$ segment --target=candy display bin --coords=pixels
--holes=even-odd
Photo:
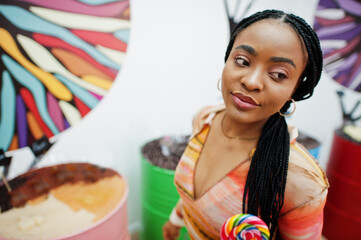
[[[97,240],[101,239],[114,240],[130,240],[128,229],[127,207],[128,185],[125,179],[113,169],[102,167],[87,163],[65,163],[31,170],[10,180],[0,184],[1,204],[5,211],[0,214],[0,240],[21,239],[86,240]],[[6,193],[5,186],[9,189]],[[23,196],[22,200],[19,196]]]
[[[141,200],[142,204],[142,221],[143,229],[141,233],[141,240],[148,240],[163,239],[162,232],[163,224],[169,219],[169,215],[179,199],[179,197],[174,184],[174,170],[164,168],[154,165],[149,161],[158,161],[152,158],[158,154],[151,156],[145,156],[144,152],[143,150],[141,157],[142,187],[142,196]],[[183,226],[179,239],[189,239],[186,229]],[[153,151],[161,151],[160,147],[154,146]],[[157,139],[149,143],[153,144],[161,140]],[[148,146],[146,144],[142,149]]]
[[[54,239],[55,240],[98,240],[102,239],[117,240],[130,240],[130,236],[128,230],[127,205],[126,205],[128,193],[127,189],[122,200],[118,204],[115,209],[111,212],[104,218],[88,228],[80,232],[67,236]]]

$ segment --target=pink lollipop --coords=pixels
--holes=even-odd
[[[269,229],[262,219],[261,219],[256,216],[249,214],[238,214],[231,217],[223,224],[220,235],[221,235],[221,240],[268,240],[270,235]]]

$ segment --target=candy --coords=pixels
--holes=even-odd
[[[269,229],[262,219],[261,219],[256,216],[249,214],[238,214],[231,217],[223,224],[220,235],[222,240],[268,240],[270,235]]]

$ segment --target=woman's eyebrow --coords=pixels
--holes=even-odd
[[[295,68],[296,68],[296,66],[292,60],[287,58],[281,57],[271,57],[271,61],[274,62],[282,62],[287,63],[291,65]],[[235,48],[236,49],[242,49],[246,51],[251,54],[251,55],[256,56],[257,54],[256,50],[252,47],[248,45],[240,45]]]
[[[291,65],[295,68],[296,68],[296,66],[292,60],[287,58],[281,57],[271,57],[271,61],[274,62],[282,62],[287,63]]]
[[[236,49],[242,49],[248,52],[252,55],[255,56],[257,55],[255,49],[248,45],[240,45],[235,48]]]

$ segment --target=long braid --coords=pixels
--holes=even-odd
[[[283,204],[288,166],[289,148],[289,136],[285,119],[277,113],[270,117],[263,129],[262,134],[260,138],[250,166],[249,173],[247,177],[243,199],[243,212],[246,212],[256,215],[260,214],[265,222],[270,226],[270,230],[272,234],[275,232],[277,226],[278,216]],[[246,200],[248,196],[247,205],[247,211],[246,210]],[[277,148],[274,146],[280,146]]]
[[[271,239],[277,232],[279,214],[284,203],[285,193],[287,178],[289,155],[289,146],[290,142],[288,130],[285,118],[277,113],[269,118],[264,127],[251,162],[245,186],[243,198],[243,212],[261,216],[265,223],[270,227]],[[308,57],[308,62],[300,80],[300,84],[292,97],[296,101],[304,100],[312,96],[314,87],[316,86],[321,76],[323,60],[322,59],[322,53],[317,35],[307,23],[302,18],[276,10],[264,10],[266,11],[258,12],[249,17],[245,18],[234,27],[230,41],[225,54],[225,61],[227,61],[236,38],[245,28],[256,22],[266,19],[276,19],[290,25],[300,37],[306,48]],[[286,112],[290,105],[290,102],[286,102],[280,112]]]

